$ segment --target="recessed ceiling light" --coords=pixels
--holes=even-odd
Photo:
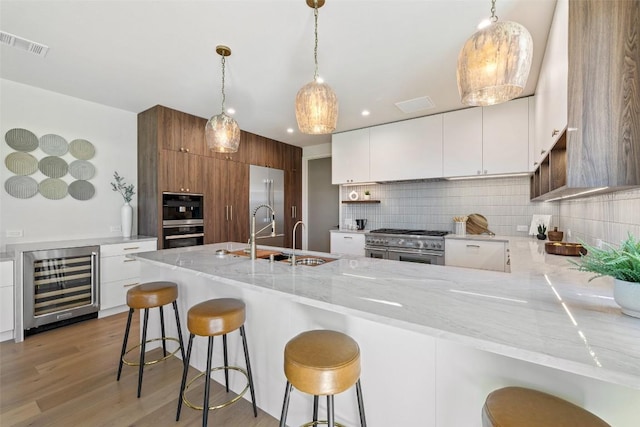
[[[293,133],[294,131],[294,129],[292,128],[287,128],[287,132],[289,133]]]
[[[363,110],[361,114],[363,115],[361,116],[368,116],[370,115],[370,111],[366,110]]]
[[[236,110],[233,108],[227,108],[226,111],[229,115],[232,115],[236,113]]]

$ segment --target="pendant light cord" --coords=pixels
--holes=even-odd
[[[495,14],[496,8],[495,6],[496,0],[492,0],[491,14],[490,21],[494,23],[498,21],[498,17]]]
[[[222,96],[221,109],[223,114],[224,114],[225,96],[225,63],[226,61],[225,56],[227,55],[222,54],[221,65],[222,63]]]
[[[315,29],[314,36],[315,34],[314,56],[315,67],[314,74],[314,81],[317,81],[318,75],[318,61],[317,57],[318,47],[318,5],[317,0],[314,0],[314,19]]]

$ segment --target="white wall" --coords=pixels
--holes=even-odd
[[[6,80],[0,78],[0,130],[2,137],[0,144],[0,155],[2,159],[0,178],[2,185],[0,192],[0,251],[4,251],[7,244],[40,241],[45,241],[116,235],[121,233],[109,231],[112,225],[120,226],[120,208],[123,203],[122,197],[111,189],[110,185],[115,169],[130,183],[137,185],[137,114],[94,103]],[[90,181],[96,189],[95,197],[86,201],[79,201],[68,195],[60,200],[49,200],[39,194],[29,199],[20,199],[10,196],[3,187],[6,180],[13,175],[6,167],[4,160],[8,154],[14,151],[4,140],[5,133],[12,128],[25,128],[39,137],[46,134],[58,134],[69,142],[75,139],[86,139],[95,146],[96,154],[91,161],[96,169],[96,175]],[[7,238],[7,230],[22,230],[23,237]],[[46,156],[39,148],[30,154],[40,159]],[[31,176],[39,182],[46,177],[38,171]],[[69,184],[73,179],[68,173],[63,179]],[[67,153],[63,158],[69,162],[75,159]],[[134,235],[137,228],[137,220],[134,215]],[[137,199],[135,195],[132,202],[135,211]]]

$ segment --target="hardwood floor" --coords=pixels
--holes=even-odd
[[[126,320],[126,313],[105,318],[91,320],[34,335],[17,344],[12,341],[0,343],[0,425],[4,427],[15,426],[196,426],[201,425],[202,413],[183,406],[180,423],[175,421],[177,398],[182,371],[181,361],[176,358],[145,367],[141,399],[136,398],[137,380],[137,368],[124,366],[120,382],[116,381],[118,362]],[[209,426],[276,427],[279,422],[261,410],[254,419],[251,403],[243,398],[236,403],[224,409],[209,412]],[[227,400],[224,387],[212,381],[211,403]],[[138,316],[134,316],[130,338],[139,336]],[[161,350],[155,350],[149,354],[156,357]],[[197,373],[191,368],[189,379]]]

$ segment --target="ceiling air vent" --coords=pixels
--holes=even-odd
[[[434,108],[435,105],[429,96],[421,97],[405,101],[395,103],[396,107],[398,107],[402,112],[407,113],[413,113],[424,110]]]
[[[6,45],[43,57],[48,53],[49,47],[45,45],[35,42],[26,39],[0,30],[0,44]]]

